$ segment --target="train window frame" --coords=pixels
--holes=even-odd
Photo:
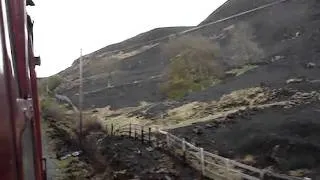
[[[14,80],[15,86],[19,88],[19,80],[18,75],[16,58],[13,50],[12,31],[11,20],[9,14],[8,0],[0,0],[1,5],[2,19],[3,31],[4,39],[3,46],[4,44],[5,48],[3,48],[3,55],[7,57],[10,65],[12,76]],[[18,90],[17,92],[18,96],[20,96],[20,92]]]
[[[4,50],[5,52],[3,44],[3,39],[1,33],[2,35],[2,24],[0,24],[0,37],[1,35],[0,40],[0,74],[4,74],[5,72],[4,73],[4,68],[5,62],[4,64],[5,59]]]
[[[21,95],[19,91],[20,87],[18,72],[18,63],[16,57],[14,46],[12,28],[9,5],[10,1],[8,0],[0,0],[0,19],[1,45],[1,49],[0,54],[2,51],[1,57],[3,61],[3,65],[5,68],[3,73],[5,73],[8,79],[9,83],[9,89],[14,92],[9,92],[11,101],[16,101],[17,105],[10,108],[14,110],[13,120],[16,120],[16,118],[23,118],[25,123],[23,128],[19,134],[15,139],[18,144],[16,148],[19,148],[17,156],[17,159],[22,158],[19,162],[18,168],[21,169],[22,174],[17,175],[27,179],[33,179],[37,176],[36,169],[36,155],[34,154],[35,146],[34,129],[33,124],[34,122],[33,117],[26,116],[26,113],[21,111],[24,107],[23,104],[28,100],[24,99],[20,99]],[[29,70],[29,66],[26,66],[27,70]],[[23,113],[21,117],[18,114]],[[19,100],[23,102],[19,104]],[[17,109],[12,108],[17,106]]]

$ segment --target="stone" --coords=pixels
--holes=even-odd
[[[152,147],[147,147],[146,150],[150,152],[154,150]]]
[[[306,64],[306,67],[310,69],[316,67],[316,64],[312,62],[310,62]]]
[[[165,168],[160,168],[160,169],[155,172],[157,173],[167,173],[169,171]]]
[[[64,160],[72,156],[70,155],[72,154],[68,154],[59,158],[60,160]]]
[[[231,113],[226,116],[228,119],[232,119],[235,118],[236,114],[235,116],[235,113]]]
[[[274,62],[282,59],[283,58],[285,57],[281,56],[277,55],[279,56],[274,56],[271,60],[271,62]]]
[[[81,153],[82,155],[82,151],[76,151],[71,154],[71,155],[75,157],[80,155]]]
[[[195,128],[194,127],[192,131],[196,134],[202,134],[202,130],[200,128],[196,127]]]
[[[310,83],[320,83],[320,80],[318,79],[314,80],[309,80]]]
[[[288,84],[299,83],[303,81],[303,79],[299,78],[295,78],[297,79],[289,79],[285,82]]]
[[[274,57],[275,61],[276,61],[280,60],[282,57],[283,56],[276,56]]]
[[[289,109],[293,107],[291,105],[287,105],[283,107],[285,108],[283,109]]]

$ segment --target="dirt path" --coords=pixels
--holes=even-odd
[[[161,129],[163,130],[167,130],[181,128],[190,126],[196,123],[203,123],[215,120],[221,118],[225,117],[230,114],[238,112],[240,110],[244,110],[248,108],[245,106],[241,106],[227,111],[220,112],[216,112],[215,114],[202,118],[198,119],[198,118],[193,119],[189,119],[177,124],[164,126],[162,127],[160,126]],[[251,106],[251,108],[257,108],[262,109],[277,106],[284,106],[290,102],[288,101],[278,101],[280,102],[276,102],[259,105]]]
[[[46,132],[47,126],[45,123],[42,123],[42,143],[43,155],[46,159],[47,160],[46,164],[47,168],[47,180],[56,180],[61,179],[61,173],[58,168],[57,159],[55,159],[55,154],[52,150],[52,146],[53,146],[51,143],[52,141],[48,136]]]

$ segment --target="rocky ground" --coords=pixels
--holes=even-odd
[[[319,164],[320,160],[319,153],[319,132],[320,123],[316,117],[319,116],[320,109],[319,92],[314,91],[310,92],[299,92],[291,90],[281,90],[274,91],[270,94],[271,102],[274,101],[274,97],[285,100],[280,103],[276,103],[254,106],[247,106],[245,108],[216,119],[209,121],[197,123],[196,122],[189,126],[172,129],[171,132],[179,136],[186,138],[187,140],[205,148],[206,150],[261,168],[271,169],[279,172],[297,176],[311,176],[315,179],[319,178]]]
[[[181,160],[176,157],[172,156],[166,152],[161,149],[153,148],[147,144],[141,144],[141,142],[130,139],[119,137],[109,137],[104,140],[102,144],[103,148],[103,156],[104,154],[108,165],[111,168],[108,177],[114,177],[110,179],[156,179],[160,180],[179,179],[200,179],[200,172],[191,168]]]
[[[44,111],[43,130],[43,145],[44,155],[47,159],[47,167],[48,179],[83,180],[89,179],[102,180],[155,179],[163,180],[184,179],[202,179],[199,171],[190,167],[177,157],[172,155],[164,149],[154,147],[150,144],[145,142],[143,143],[139,140],[129,139],[125,137],[111,136],[103,126],[95,119],[91,119],[87,117],[88,113],[84,113],[83,133],[81,143],[78,141],[77,126],[77,121],[78,113],[74,112],[70,106],[68,110],[65,106],[55,101]]]
[[[118,118],[137,123],[150,125],[159,127],[179,136],[196,145],[202,147],[206,150],[256,167],[295,176],[308,176],[314,178],[319,178],[319,161],[320,163],[319,150],[320,138],[318,133],[320,125],[316,117],[320,111],[320,91],[311,91],[307,88],[303,91],[296,88],[298,84],[304,82],[292,79],[286,82],[289,87],[275,89],[264,87],[258,87],[239,90],[224,95],[217,101],[212,101],[207,103],[197,102],[182,105],[178,103],[171,102],[156,104],[146,105],[139,108],[133,108],[129,109],[125,112],[115,111],[113,116],[107,116],[106,121],[117,122]]]

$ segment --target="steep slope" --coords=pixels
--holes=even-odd
[[[262,0],[258,1],[254,0],[227,0],[226,2],[211,14],[203,21],[198,25],[201,25],[215,21],[230,16],[258,7],[266,4],[276,2],[280,0]]]
[[[156,101],[162,98],[157,87],[158,82],[162,80],[159,77],[169,60],[164,58],[161,53],[161,47],[156,43],[150,41],[157,39],[185,30],[190,27],[170,27],[166,28],[158,28],[138,35],[128,40],[112,45],[106,47],[90,54],[84,57],[84,86],[86,107],[103,107],[110,104],[114,107],[133,106],[143,100]],[[63,77],[66,81],[58,88],[58,93],[63,94],[71,98],[77,105],[77,94],[79,85],[78,72],[79,74],[78,62],[78,58],[72,66],[61,72],[58,75]],[[124,47],[126,50],[121,51]]]
[[[308,176],[314,179],[319,179],[320,124],[317,118],[319,114],[320,100],[320,0],[288,0],[284,1],[268,0],[255,1],[251,0],[229,0],[205,20],[195,29],[187,34],[201,35],[218,43],[221,47],[221,59],[226,65],[228,71],[233,70],[233,56],[238,54],[232,48],[232,33],[239,28],[239,24],[244,23],[248,25],[247,31],[251,31],[253,35],[250,39],[258,44],[264,53],[262,59],[255,66],[236,75],[229,76],[220,83],[199,92],[192,92],[179,101],[167,101],[166,97],[160,92],[159,83],[164,81],[163,75],[170,61],[164,54],[162,50],[163,42],[167,42],[168,35],[191,30],[187,27],[157,29],[137,36],[118,44],[112,45],[85,56],[84,61],[84,72],[85,108],[112,106],[120,109],[116,112],[107,108],[95,109],[97,117],[107,123],[121,121],[121,123],[135,122],[163,127],[191,142],[195,143],[209,151],[247,163],[254,166],[297,176]],[[71,67],[58,74],[66,80],[58,87],[57,93],[69,96],[77,105],[78,99],[78,59]],[[273,2],[279,2],[278,4],[230,18],[214,24],[203,26],[208,23]],[[260,89],[257,94],[243,94],[249,89]],[[161,34],[167,37],[159,41],[149,41],[154,39],[158,39]],[[260,101],[261,109],[250,102],[255,101]],[[148,105],[142,101],[155,102]],[[232,99],[230,94],[237,94]],[[141,105],[133,108],[122,108]],[[234,92],[241,89],[239,94]],[[238,113],[226,114],[234,111]]]
[[[301,77],[312,80],[318,79],[319,75],[318,68],[309,69],[306,65],[311,62],[319,65],[320,62],[319,41],[320,32],[319,1],[290,1],[278,5],[268,9],[257,12],[254,16],[243,16],[234,20],[235,22],[240,21],[250,22],[255,28],[256,38],[265,51],[265,56],[266,60],[274,60],[278,58],[280,60],[259,67],[241,76],[230,79],[224,83],[211,88],[203,92],[191,95],[186,99],[197,100],[211,100],[219,97],[224,94],[234,90],[260,85],[260,83],[264,83],[269,86],[276,87],[286,86],[286,80],[293,78]],[[297,85],[301,88],[309,87],[309,89],[320,87],[315,83],[309,83]],[[223,26],[223,23],[216,26]],[[287,10],[283,13],[283,9]]]
[[[214,99],[234,89],[239,89],[253,86],[267,82],[273,85],[282,86],[287,79],[302,76],[313,79],[319,75],[316,69],[306,69],[305,64],[309,62],[319,63],[319,15],[319,0],[287,0],[273,6],[236,17],[193,31],[192,34],[201,34],[220,43],[222,51],[230,46],[230,30],[237,28],[238,23],[244,22],[249,25],[255,36],[253,40],[264,50],[264,61],[270,64],[261,66],[243,75],[232,78],[203,92],[190,94],[185,100],[191,101],[196,100],[209,100]],[[187,27],[156,29],[142,34],[123,42],[106,47],[86,56],[84,62],[84,73],[85,79],[84,83],[86,107],[103,107],[109,105],[116,108],[138,105],[141,101],[158,102],[165,98],[159,89],[159,84],[162,80],[161,75],[170,61],[163,54],[160,44],[156,41],[150,42],[150,40],[189,29]],[[254,1],[250,0],[230,0],[222,6],[204,21],[200,25],[248,10],[253,9],[267,3],[275,2],[275,0]],[[78,59],[72,66],[59,74],[68,80],[58,88],[58,93],[64,94],[71,98],[76,104],[78,87]],[[224,59],[227,63],[231,61],[229,52],[223,52]],[[276,62],[270,63],[272,59],[282,59]],[[127,51],[117,51],[127,47]],[[140,46],[131,46],[136,44]]]

